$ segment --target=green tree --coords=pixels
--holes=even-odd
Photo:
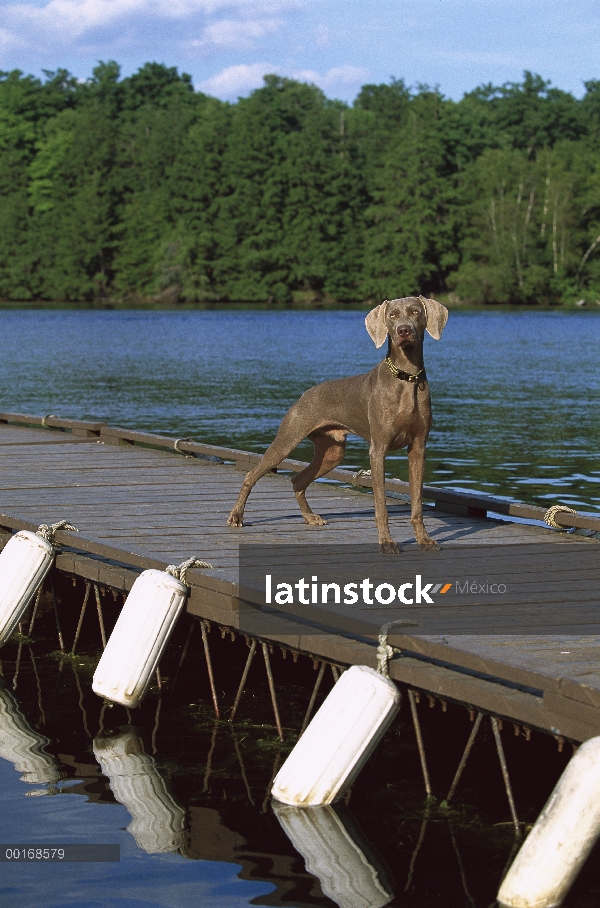
[[[290,299],[295,290],[312,290],[356,296],[355,286],[359,276],[359,202],[363,190],[361,177],[354,164],[354,144],[345,127],[346,106],[329,103],[318,88],[273,76],[265,77],[265,86],[239,102],[232,112],[228,144],[223,157],[223,181],[216,226],[220,255],[215,264],[216,279],[229,299]]]
[[[87,300],[108,294],[112,278],[111,261],[115,220],[115,200],[110,178],[115,149],[115,125],[101,105],[93,99],[74,110],[65,110],[47,124],[44,138],[38,144],[38,152],[29,169],[29,193],[32,210],[31,225],[36,238],[35,271],[41,279],[37,289],[41,296],[52,299]]]
[[[484,101],[492,115],[496,131],[507,136],[512,147],[525,151],[528,157],[534,157],[541,150],[565,139],[578,140],[586,131],[579,104],[571,94],[551,87],[551,83],[538,75],[525,70],[522,83],[507,83],[497,88],[489,84],[476,89],[471,96],[474,100]]]
[[[232,106],[202,95],[197,105],[195,117],[182,140],[177,155],[167,169],[168,185],[168,226],[156,249],[155,267],[158,271],[160,287],[166,291],[170,287],[188,301],[218,300],[224,297],[224,284],[214,270],[222,251],[217,223],[220,201],[224,191],[223,161],[231,126]]]
[[[564,293],[576,292],[576,273],[582,239],[581,201],[587,190],[589,175],[577,145],[566,142],[539,153],[535,160],[531,160],[525,151],[506,149],[485,151],[464,173],[462,194],[466,224],[462,265],[448,282],[459,294],[475,302],[517,302],[528,303],[557,301]]]
[[[46,73],[46,83],[15,70],[9,73],[0,73],[0,296],[28,299],[37,294],[40,288],[39,277],[36,273],[35,262],[37,239],[32,221],[28,193],[28,168],[35,158],[38,140],[48,122],[62,111],[76,104],[77,82],[64,70]]]
[[[486,301],[555,301],[576,293],[600,294],[600,80],[588,81],[582,101],[525,71],[522,82],[480,86],[455,103],[424,85],[410,91],[402,80],[362,87],[352,107],[328,99],[317,87],[272,75],[249,97],[229,105],[194,91],[189,75],[157,63],[147,63],[129,78],[122,78],[117,62],[99,62],[90,79],[81,84],[62,68],[39,80],[18,71],[0,74],[0,294],[6,297],[87,300],[99,297],[138,295],[166,300],[254,300],[320,297],[355,299],[454,289],[467,299]]]
[[[112,62],[95,71],[94,97],[101,99],[103,108],[110,111],[116,130],[111,172],[107,176],[107,183],[111,186],[115,213],[112,228],[112,290],[119,295],[141,294],[150,295],[160,293],[176,283],[169,269],[162,268],[161,259],[165,238],[171,228],[169,204],[170,196],[168,170],[176,159],[202,97],[195,95],[188,74],[179,75],[176,69],[153,63],[145,65],[129,78],[116,83],[116,65]]]
[[[443,289],[446,274],[458,260],[455,245],[454,184],[452,163],[448,160],[444,138],[440,123],[446,103],[437,91],[423,87],[412,101],[406,123],[396,130],[376,173],[372,204],[367,208],[364,265],[364,290],[367,295],[378,297],[395,297]]]

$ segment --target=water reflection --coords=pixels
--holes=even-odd
[[[302,855],[307,870],[319,879],[323,892],[341,908],[382,908],[392,900],[394,893],[389,876],[381,858],[366,839],[348,810],[341,805],[307,808],[292,807],[272,801],[273,810],[286,834],[297,851]]]
[[[61,774],[55,760],[44,749],[50,742],[49,738],[33,730],[21,711],[15,698],[5,687],[0,678],[0,757],[12,763],[16,771],[21,774],[21,781],[34,785],[49,785],[48,789],[44,791],[26,792],[30,794],[52,794],[57,792],[56,785],[61,779]]]
[[[150,854],[182,851],[185,839],[185,811],[170,794],[153,758],[145,753],[142,740],[133,727],[123,727],[116,733],[104,732],[96,736],[93,742],[93,752],[116,798],[130,813],[132,820],[127,829],[141,849]]]
[[[352,789],[350,806],[303,810],[272,804],[269,795],[273,778],[301,727],[315,679],[311,661],[272,658],[287,742],[282,746],[273,723],[265,672],[250,673],[246,697],[234,727],[214,717],[209,685],[195,658],[186,659],[173,686],[186,636],[184,627],[172,640],[161,663],[162,691],[151,690],[139,709],[129,712],[119,706],[106,710],[90,688],[98,653],[82,651],[70,671],[63,657],[40,654],[20,665],[17,695],[0,687],[0,840],[9,842],[35,829],[37,841],[120,842],[122,857],[120,870],[96,868],[97,878],[114,899],[137,899],[140,876],[152,881],[146,900],[161,908],[198,904],[235,908],[247,904],[309,908],[382,908],[387,904],[431,908],[444,904],[488,906],[494,897],[514,839],[494,742],[478,735],[459,794],[450,812],[426,800],[410,714],[402,714]],[[535,818],[568,758],[550,738],[545,751],[505,727],[504,741],[520,816],[528,822]],[[434,793],[446,794],[471,728],[468,713],[449,704],[446,712],[420,704],[423,736]],[[214,667],[224,710],[233,703],[248,651],[244,641],[214,636]],[[22,907],[54,905],[46,886],[49,870],[30,876],[31,897]],[[73,906],[89,902],[89,868],[71,866]],[[15,673],[19,645],[9,642],[3,650],[3,670],[9,680]],[[571,908],[587,908],[585,898],[599,879],[592,860],[581,901],[571,897]],[[33,790],[57,792],[57,798],[23,798]],[[56,634],[50,610],[38,628]],[[14,867],[6,871],[16,894],[21,886]],[[334,680],[326,674],[319,697],[325,697]],[[189,888],[175,896],[180,880]],[[210,884],[211,896],[201,895]]]

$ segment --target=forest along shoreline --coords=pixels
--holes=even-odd
[[[205,301],[191,302],[181,301],[169,304],[149,298],[141,298],[136,300],[98,299],[90,301],[38,300],[0,300],[0,311],[62,310],[73,311],[99,311],[103,310],[183,312],[213,310],[257,310],[262,311],[295,310],[360,311],[368,312],[377,301],[345,302],[316,299],[286,302],[276,301]],[[600,312],[600,300],[590,299],[571,300],[553,304],[477,304],[448,300],[447,295],[440,294],[439,299],[447,308],[461,312],[496,313],[551,312]]]
[[[231,104],[195,91],[189,74],[152,62],[123,79],[116,61],[100,62],[82,83],[64,69],[46,73],[45,82],[18,70],[0,73],[0,299],[134,305],[144,300],[163,305],[248,301],[315,305],[332,301],[375,301],[421,293],[472,304],[550,304],[600,301],[600,79],[587,81],[582,99],[553,86],[541,76],[525,71],[522,82],[479,86],[456,102],[430,86],[408,87],[402,79],[362,87],[352,105],[329,99],[315,86],[267,74],[262,87]]]

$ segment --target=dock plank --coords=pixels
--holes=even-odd
[[[78,445],[95,440],[88,437],[76,437],[68,433],[55,432],[43,429],[16,428],[12,426],[7,426],[0,423],[0,457],[4,452],[4,448],[8,447],[21,446],[25,448],[36,445],[36,450],[45,446],[52,447],[58,444],[63,445]]]

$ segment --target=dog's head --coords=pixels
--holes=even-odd
[[[435,300],[421,296],[402,298],[384,302],[369,312],[365,320],[367,330],[376,347],[382,346],[387,336],[391,337],[393,343],[398,346],[411,346],[422,341],[425,330],[435,339],[439,340],[448,318],[448,311],[446,307]]]

